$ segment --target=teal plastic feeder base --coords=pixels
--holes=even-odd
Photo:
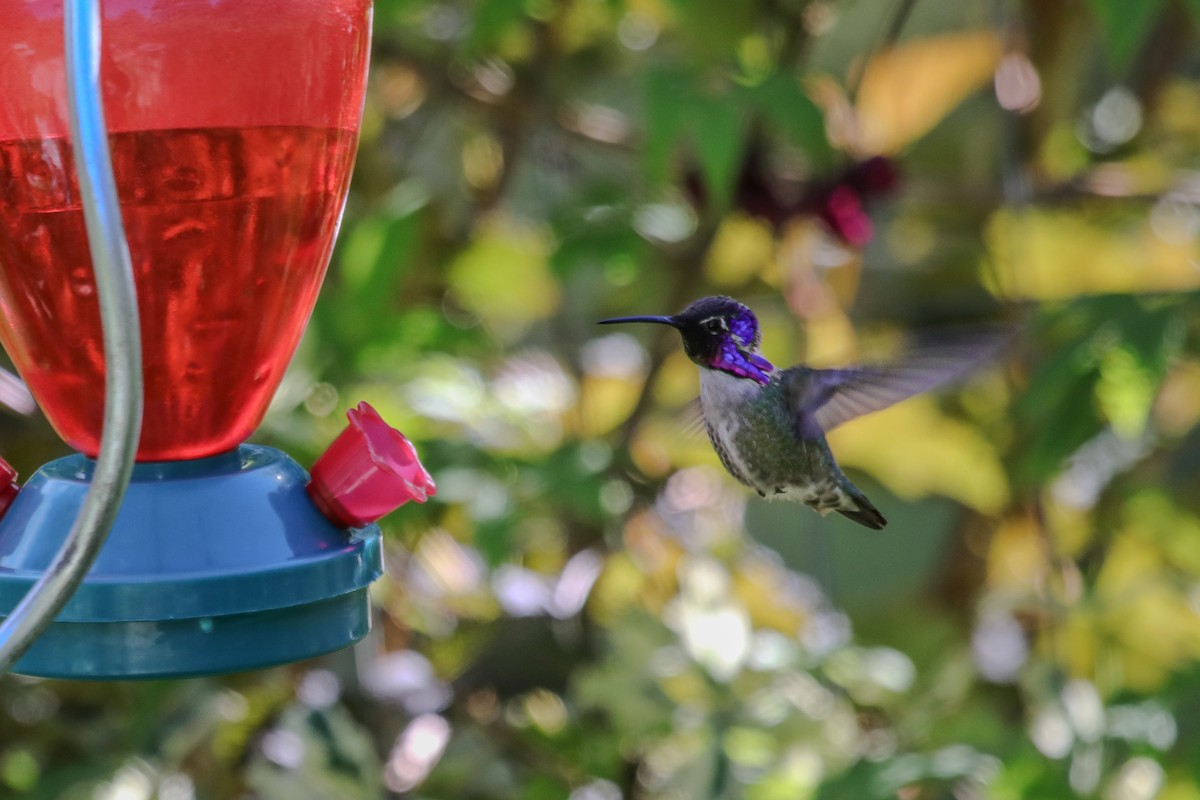
[[[116,523],[91,572],[52,625],[17,663],[14,672],[45,677],[87,679],[139,679],[196,676],[261,668],[308,658],[344,647],[363,637],[370,628],[369,585],[383,572],[378,526],[352,530],[339,529],[316,510],[306,494],[307,472],[286,454],[267,447],[244,445],[235,451],[202,460],[137,464]],[[9,614],[50,563],[74,521],[88,487],[93,461],[77,454],[45,465],[28,481],[0,522],[0,615]]]

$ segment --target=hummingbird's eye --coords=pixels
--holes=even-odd
[[[702,323],[702,327],[709,333],[721,333],[725,328],[724,321],[718,317],[714,317],[706,320]]]

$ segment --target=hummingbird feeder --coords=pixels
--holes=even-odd
[[[4,0],[0,2],[0,314],[0,340],[56,431],[78,453],[43,465],[15,495],[11,475],[0,470],[0,501],[11,500],[0,519],[0,617],[16,620],[29,596],[77,549],[73,525],[84,526],[90,490],[100,490],[107,438],[106,382],[119,379],[109,340],[95,226],[123,224],[122,257],[136,289],[131,337],[141,340],[142,425],[132,435],[113,520],[86,578],[13,669],[23,674],[87,679],[176,677],[260,668],[330,652],[362,638],[371,623],[367,587],[383,571],[377,518],[411,498],[423,502],[435,489],[408,442],[364,403],[350,413],[351,425],[308,473],[284,452],[244,442],[261,421],[309,318],[327,266],[346,197],[362,113],[370,36],[371,0],[104,0]],[[86,134],[91,124],[120,207],[108,206],[87,170]],[[72,82],[91,68],[96,107],[89,116],[87,92]]]

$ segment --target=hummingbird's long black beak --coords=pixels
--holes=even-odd
[[[679,324],[675,318],[671,316],[632,316],[630,317],[613,318],[598,321],[599,324],[638,323],[636,322],[663,324],[678,328]]]

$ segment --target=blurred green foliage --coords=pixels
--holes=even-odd
[[[372,75],[351,199],[322,299],[260,436],[310,463],[342,426],[344,410],[364,398],[414,440],[440,487],[434,502],[386,518],[388,575],[377,588],[378,624],[361,646],[308,664],[225,678],[105,685],[0,677],[0,796],[19,798],[381,798],[520,800],[1103,797],[1115,800],[1200,799],[1200,324],[1200,4],[1196,0],[950,3],[863,0],[377,0]],[[886,535],[745,496],[688,423],[696,373],[669,335],[610,333],[593,322],[620,313],[671,313],[700,295],[735,294],[759,312],[771,360],[835,363],[882,352],[902,329],[944,321],[1018,319],[1026,333],[1012,355],[952,394],[914,400],[834,432],[832,447],[892,522]],[[6,453],[26,474],[58,446],[45,424],[3,418]],[[894,165],[898,183],[873,184],[858,167]]]

